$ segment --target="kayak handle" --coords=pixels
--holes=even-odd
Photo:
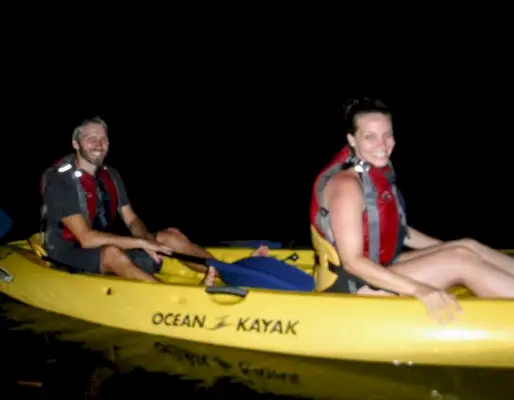
[[[245,289],[240,287],[232,286],[210,286],[205,289],[206,293],[211,294],[224,294],[238,296],[242,298],[245,298],[249,292]]]

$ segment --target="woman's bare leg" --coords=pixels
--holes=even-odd
[[[390,267],[391,271],[410,278],[430,286],[445,290],[457,285],[463,284],[480,297],[501,297],[514,298],[514,276],[484,261],[478,254],[464,246],[453,245],[421,255],[406,260],[402,260]],[[365,287],[358,294],[368,294]]]
[[[399,262],[405,262],[416,258],[425,256],[452,246],[448,244],[453,242],[446,242],[444,243],[428,247],[423,249],[417,250],[411,250],[401,253],[399,257]]]
[[[514,258],[506,254],[502,253],[483,244],[473,239],[462,239],[454,242],[457,244],[467,248],[478,254],[484,261],[495,266],[496,267],[513,276],[514,276]]]
[[[399,262],[404,262],[442,250],[459,247],[464,247],[480,256],[483,261],[496,267],[513,276],[514,276],[514,258],[489,247],[475,240],[466,238],[447,242],[419,250],[415,250],[402,253],[399,258]]]

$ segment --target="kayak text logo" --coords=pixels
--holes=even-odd
[[[294,321],[288,320],[284,321],[279,319],[272,319],[250,318],[239,318],[236,328],[237,331],[265,333],[285,335],[297,335],[296,328],[299,323],[299,320]]]
[[[207,316],[203,315],[190,314],[170,313],[166,313],[166,314],[158,312],[152,316],[152,323],[155,325],[159,325],[163,324],[167,326],[181,327],[200,328],[204,328]]]
[[[241,332],[249,332],[279,335],[297,335],[298,320],[287,320],[275,319],[253,318],[249,317],[243,318],[232,318],[225,316],[214,318],[212,322],[207,320],[207,316],[204,315],[172,313],[163,313],[157,312],[152,317],[152,324],[157,325],[164,325],[174,327],[202,328],[213,331],[228,328]]]
[[[217,330],[234,325],[229,322],[228,321],[229,316],[221,316],[223,317],[218,317],[216,318],[217,322],[212,326],[206,329],[211,330]]]

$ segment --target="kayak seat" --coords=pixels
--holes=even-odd
[[[330,265],[337,267],[340,267],[340,260],[337,252],[333,245],[322,237],[314,226],[311,224],[311,237],[314,249],[317,255],[319,260],[314,272],[314,276],[316,284],[316,291],[322,291],[331,286],[337,277],[329,268]],[[468,297],[474,297],[474,294],[464,286],[457,286],[450,289],[449,292],[452,293],[461,298]]]
[[[43,243],[42,236],[43,234],[38,233],[34,234],[27,240],[30,247],[40,258],[47,257],[48,255],[42,244]],[[50,268],[55,269],[66,271],[72,273],[77,273],[69,269],[69,267],[63,264],[59,264],[58,262],[53,262],[41,260],[42,265]]]
[[[318,262],[314,269],[315,289],[316,291],[321,292],[330,287],[337,279],[337,275],[329,269],[330,265],[337,267],[341,267],[339,256],[334,246],[324,238],[321,235],[317,230],[314,225],[311,224],[310,228],[311,232],[311,239],[314,250],[318,258]]]
[[[47,256],[47,253],[42,244],[43,242],[42,238],[40,233],[36,233],[31,236],[28,240],[28,242],[32,250],[40,257]]]

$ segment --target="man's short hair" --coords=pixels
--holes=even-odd
[[[73,130],[72,137],[72,141],[79,140],[81,135],[83,132],[84,128],[86,125],[94,123],[95,124],[99,124],[104,128],[106,132],[108,131],[108,127],[105,121],[99,116],[94,116],[96,117],[89,118],[85,120]]]

